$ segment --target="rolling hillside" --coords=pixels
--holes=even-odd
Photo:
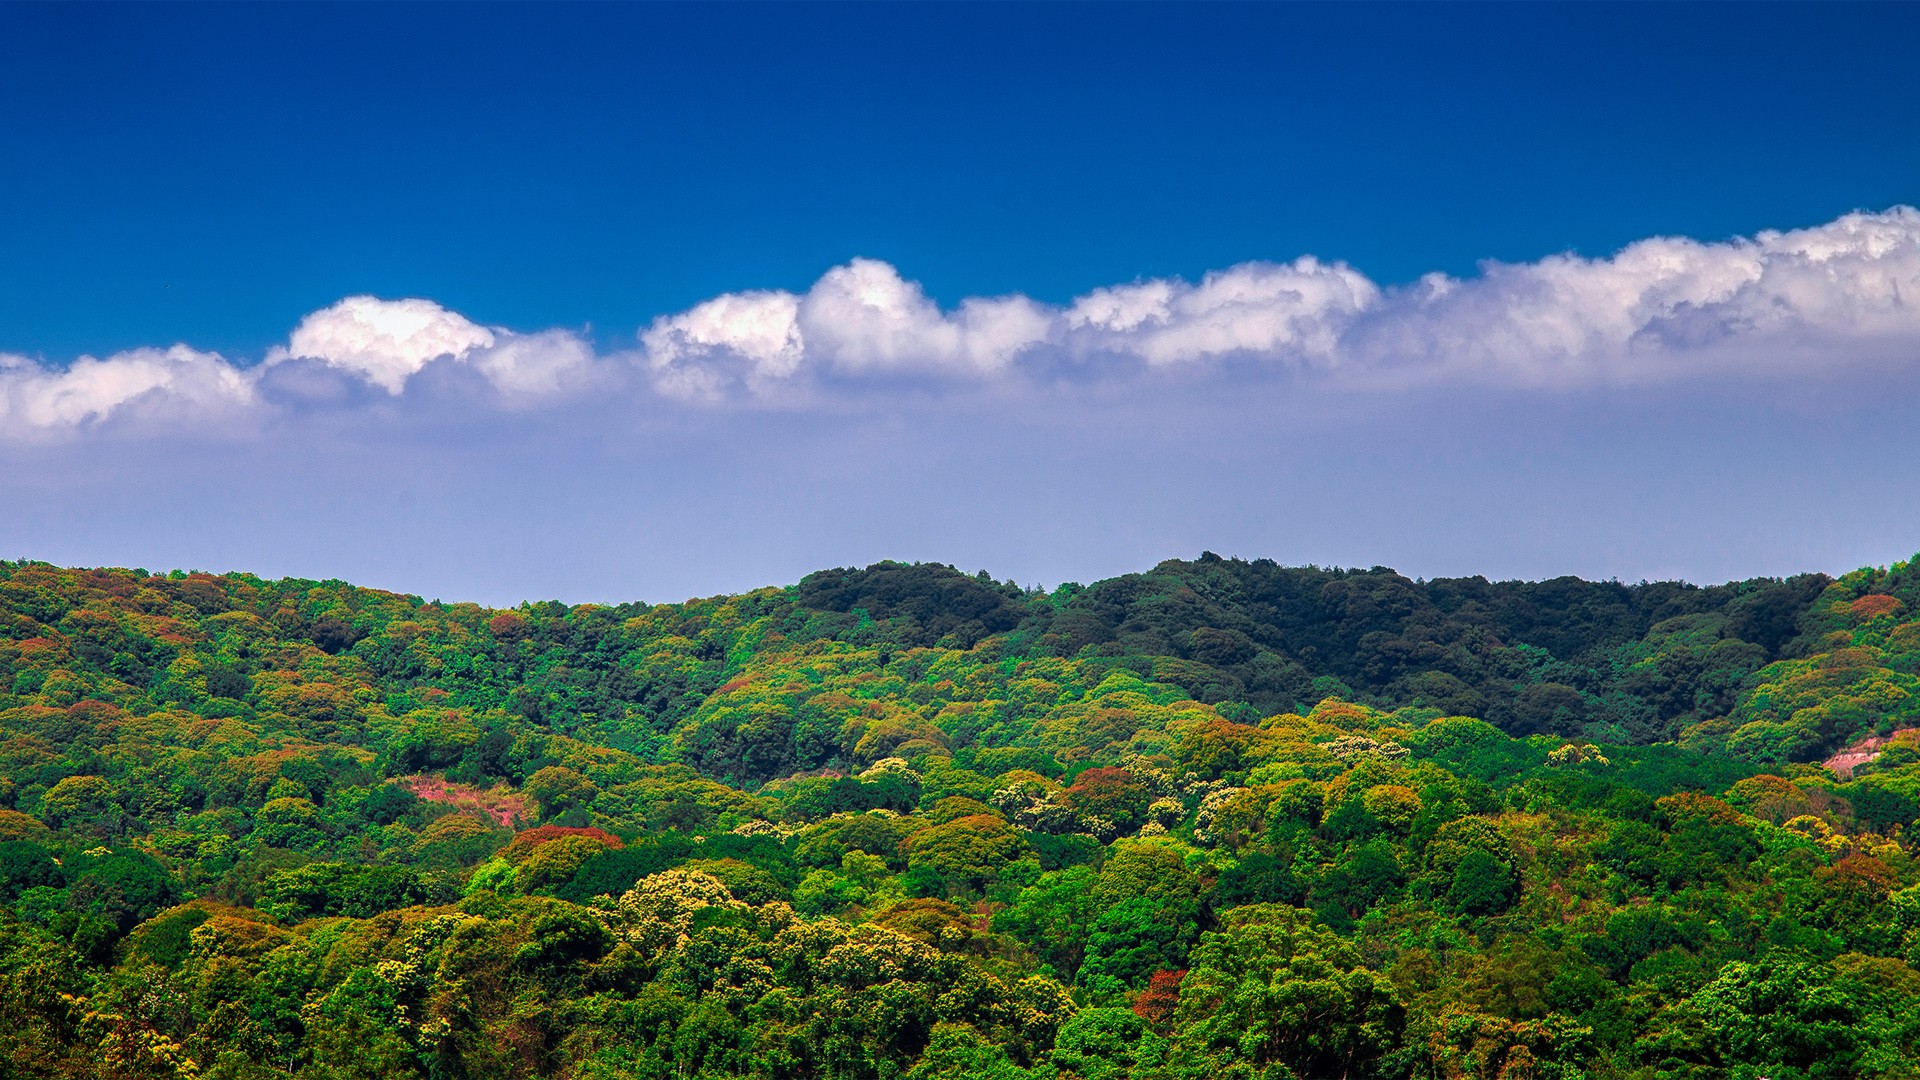
[[[1911,835],[1920,813],[1920,574],[1911,566],[1718,585],[1410,580],[1391,571],[1294,568],[1208,556],[1042,593],[928,563],[820,571],[792,586],[675,604],[477,607],[322,582],[0,563],[0,1001],[0,1072],[18,1076],[393,1077],[1826,1077],[1919,1075],[1906,1052],[1920,1037],[1920,876]],[[1846,770],[1818,764],[1851,744]]]

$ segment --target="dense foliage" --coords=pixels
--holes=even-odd
[[[671,605],[475,607],[320,582],[0,563],[0,1074],[25,1077],[480,1077],[1225,1078],[1920,1077],[1920,873],[1912,843],[1920,808],[1920,566],[1724,585],[1409,580],[1391,572],[1291,568],[1207,556],[1088,586],[1037,592],[927,564],[824,571],[792,587]]]

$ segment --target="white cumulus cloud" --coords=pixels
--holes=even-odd
[[[1714,373],[1790,374],[1811,366],[1841,367],[1861,359],[1920,360],[1920,213],[1908,207],[1877,214],[1850,214],[1822,226],[1710,244],[1677,237],[1638,241],[1606,259],[1561,255],[1526,264],[1488,264],[1477,278],[1462,280],[1435,275],[1393,295],[1344,333],[1341,347],[1356,366],[1378,375],[1423,381],[1466,379],[1532,386],[1627,384]]]
[[[966,299],[954,313],[942,312],[917,283],[906,281],[891,265],[867,258],[828,271],[804,297],[799,307],[799,321],[808,352],[845,371],[927,370],[989,373],[1005,369],[1019,353],[1046,340],[1054,319],[1053,312],[1024,297]]]
[[[397,397],[410,379],[435,361],[464,365],[480,373],[500,394],[502,404],[513,409],[559,395],[588,379],[598,358],[592,346],[575,333],[559,328],[526,335],[482,326],[432,301],[414,298],[389,301],[366,295],[347,298],[303,318],[284,345],[268,351],[266,366],[298,360],[317,361],[350,374]]]
[[[482,374],[501,394],[507,404],[517,405],[561,395],[589,378],[596,362],[596,353],[590,344],[568,330],[551,330],[540,333],[523,335],[503,334],[493,344],[462,355],[463,359]]]
[[[942,312],[918,284],[904,279],[893,266],[876,260],[856,259],[826,272],[808,292],[756,291],[726,294],[678,314],[657,318],[639,337],[657,388],[675,397],[715,398],[738,386],[757,393],[771,393],[808,369],[852,375],[909,372],[988,374],[1006,369],[1020,353],[1047,340],[1057,319],[1049,309],[1025,297],[970,298],[952,312]]]
[[[1349,266],[1306,257],[1290,263],[1248,263],[1204,275],[1198,283],[1158,278],[1098,288],[1061,307],[1018,296],[968,299],[946,311],[888,264],[861,258],[829,271],[806,293],[764,292],[729,294],[656,321],[640,338],[658,387],[677,396],[714,398],[738,390],[764,395],[814,375],[917,371],[976,378],[1016,371],[1028,357],[1128,358],[1152,368],[1177,368],[1230,359],[1270,363],[1364,386],[1454,380],[1535,387],[1636,383],[1728,373],[1783,374],[1866,359],[1920,361],[1920,211],[1902,207],[1879,213],[1854,213],[1817,227],[1717,242],[1652,237],[1601,259],[1562,254],[1523,264],[1488,263],[1470,279],[1432,274],[1407,287],[1383,288]]]
[[[1198,285],[1164,279],[1095,290],[1074,303],[1060,315],[1076,347],[1132,355],[1152,365],[1178,364],[1230,356],[1255,356],[1320,363],[1337,363],[1341,332],[1354,318],[1379,303],[1381,291],[1372,281],[1343,264],[1325,264],[1310,257],[1285,265],[1250,263],[1206,275]]]
[[[219,356],[178,345],[165,349],[145,348],[126,351],[103,358],[83,357],[64,367],[44,365],[22,356],[0,354],[0,434],[23,434],[74,427],[102,420],[116,412],[145,403],[159,407],[182,407],[202,414],[252,403],[254,395],[251,379]]]
[[[462,358],[472,351],[495,345],[495,333],[427,299],[384,300],[363,295],[350,297],[305,317],[292,333],[287,344],[269,353],[269,364],[290,359],[314,359],[354,373],[398,396],[409,377],[432,361],[443,357]]]
[[[272,410],[286,399],[284,380],[276,387],[272,376],[297,372],[302,362],[339,373],[339,378],[399,397],[411,377],[437,361],[473,370],[492,387],[502,408],[527,408],[605,380],[600,376],[617,365],[604,360],[577,333],[556,329],[526,335],[483,327],[430,301],[414,299],[391,301],[356,295],[304,317],[284,344],[272,347],[259,363],[247,365],[181,345],[130,350],[101,358],[84,356],[66,365],[50,364],[19,355],[0,353],[0,437],[17,437],[79,428],[138,410],[189,419],[221,411]]]
[[[1247,263],[1203,275],[1197,282],[1164,277],[1096,288],[1062,305],[1018,295],[967,298],[945,308],[888,263],[862,258],[828,270],[807,290],[731,292],[654,320],[638,334],[638,349],[604,356],[579,334],[562,328],[525,334],[479,324],[430,300],[352,296],[307,316],[256,364],[239,363],[182,345],[82,358],[64,366],[0,353],[0,436],[79,428],[131,411],[199,416],[219,410],[299,408],[301,385],[347,409],[367,407],[369,399],[324,387],[370,388],[374,397],[403,398],[422,371],[470,372],[492,388],[499,408],[532,409],[592,388],[612,394],[634,370],[664,398],[710,401],[833,393],[901,377],[952,382],[1043,380],[1063,362],[1094,379],[1126,380],[1147,371],[1194,379],[1223,363],[1282,372],[1299,383],[1389,388],[1446,383],[1542,388],[1648,384],[1667,380],[1801,377],[1874,365],[1920,369],[1920,210],[1900,206],[1882,213],[1852,213],[1820,226],[1713,242],[1652,237],[1598,259],[1563,253],[1527,263],[1487,263],[1472,277],[1433,274],[1405,286],[1381,286],[1345,264],[1304,257],[1289,263]]]
[[[799,298],[788,292],[753,291],[723,295],[679,314],[660,318],[640,335],[646,359],[661,390],[679,397],[713,397],[724,393],[730,383],[736,381],[756,390],[795,374],[806,355],[798,321]]]

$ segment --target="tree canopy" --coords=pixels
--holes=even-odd
[[[930,563],[819,571],[793,586],[679,603],[481,608],[327,582],[0,562],[0,1069],[24,1077],[542,1077],[1449,1078],[1913,1078],[1920,1033],[1920,702],[1920,579],[1912,565],[1722,585],[1442,579],[1203,557],[1044,593]]]

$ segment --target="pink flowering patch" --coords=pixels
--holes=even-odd
[[[521,822],[533,818],[527,797],[504,787],[480,789],[471,785],[453,783],[439,777],[422,775],[403,778],[395,781],[423,800],[448,804],[460,809],[475,811],[504,828],[515,828]]]

